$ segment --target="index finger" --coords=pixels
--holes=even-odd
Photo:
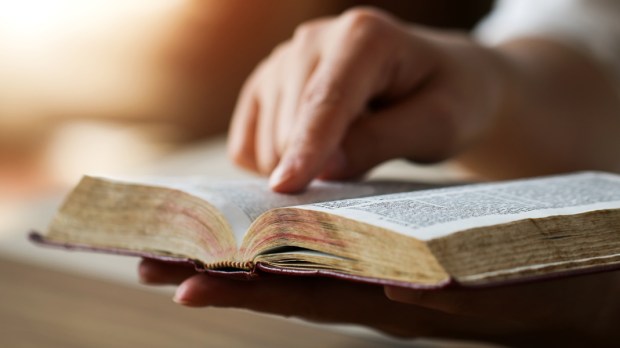
[[[270,184],[273,190],[280,192],[295,192],[304,189],[312,179],[319,175],[329,159],[336,153],[351,123],[364,112],[370,99],[387,83],[385,71],[389,69],[389,57],[392,53],[391,46],[385,39],[385,32],[391,29],[384,17],[373,12],[356,10],[345,16],[336,28],[336,39],[329,42],[322,48],[324,53],[314,73],[310,78],[300,97],[298,122],[294,127],[280,161],[270,178]]]

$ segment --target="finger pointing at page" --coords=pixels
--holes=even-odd
[[[229,149],[233,158],[245,167],[270,176],[270,185],[274,191],[293,192],[303,190],[313,178],[344,179],[362,174],[379,163],[394,158],[404,158],[424,162],[442,160],[455,154],[486,130],[502,101],[499,74],[486,74],[495,62],[485,50],[460,37],[436,34],[419,27],[413,28],[379,11],[366,9],[354,9],[337,18],[311,22],[301,26],[291,41],[278,47],[270,57],[262,63],[247,83],[237,107],[230,133]]]

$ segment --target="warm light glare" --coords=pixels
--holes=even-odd
[[[60,10],[62,6],[57,6],[53,1],[31,1],[33,0],[17,1],[5,0],[0,2],[0,27],[2,31],[4,39],[21,39],[43,35],[46,30],[50,29],[56,20],[62,20],[62,11]]]
[[[164,35],[187,0],[0,0],[0,116],[0,127],[8,115],[22,121],[34,115],[52,114],[62,110],[64,114],[79,113],[86,109],[103,111],[115,105],[120,108],[152,95],[150,79],[157,78],[157,70],[154,66]]]
[[[63,32],[73,32],[92,27],[102,22],[114,21],[124,16],[131,16],[142,12],[146,17],[150,13],[164,11],[178,6],[181,0],[136,0],[128,1],[118,0],[114,1],[104,0],[0,0],[0,29],[3,39],[28,39],[42,42],[48,37]],[[99,28],[105,30],[113,29],[113,27]]]

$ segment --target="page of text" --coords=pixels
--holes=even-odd
[[[592,210],[620,208],[620,176],[606,173],[587,172],[576,174],[498,183],[480,184],[386,195],[306,205],[300,208],[322,211],[379,226],[422,240],[428,240],[448,235],[461,230],[510,222],[528,218],[540,218],[555,215],[575,214]]]

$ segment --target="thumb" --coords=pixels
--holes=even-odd
[[[320,176],[322,179],[335,180],[352,178],[362,175],[374,167],[386,161],[397,158],[405,158],[420,163],[432,163],[444,160],[455,154],[461,141],[459,126],[456,117],[449,106],[444,98],[435,98],[429,92],[424,95],[404,101],[390,108],[360,119],[351,126],[340,146],[329,158]]]

